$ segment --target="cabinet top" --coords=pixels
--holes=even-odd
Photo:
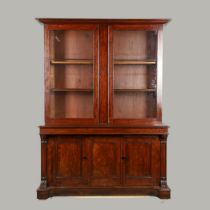
[[[41,23],[46,24],[58,24],[63,23],[61,24],[76,23],[82,22],[89,23],[96,23],[113,24],[125,23],[134,24],[165,24],[169,22],[171,20],[169,19],[95,19],[77,18],[37,18],[35,19]]]

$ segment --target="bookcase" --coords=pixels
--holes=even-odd
[[[169,19],[61,19],[39,18],[37,20],[44,25],[45,97],[45,124],[40,126],[41,146],[41,183],[37,191],[37,199],[47,199],[48,197],[69,195],[73,196],[80,195],[149,195],[161,198],[170,198],[170,190],[167,184],[166,173],[166,146],[168,131],[168,126],[162,123],[162,42],[163,25],[167,23]]]

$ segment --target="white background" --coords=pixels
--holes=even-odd
[[[33,1],[27,0],[0,0],[0,7],[0,141],[0,209],[61,209],[88,209],[92,210],[105,209],[195,209],[210,209],[209,198],[210,180],[209,159],[210,139],[209,135],[210,101],[209,87],[210,69],[209,65],[210,47],[210,21],[209,1],[201,0],[197,1],[183,0],[166,1],[136,0],[93,0],[67,0],[37,0]],[[40,143],[38,125],[44,124],[43,47],[43,27],[36,21],[34,17],[93,18],[173,18],[171,22],[164,29],[164,79],[163,96],[164,110],[163,115],[164,123],[170,125],[170,134],[168,140],[168,183],[172,190],[172,196],[171,200],[162,201],[154,197],[136,198],[82,198],[62,197],[49,199],[45,201],[36,200],[36,190],[40,182]]]

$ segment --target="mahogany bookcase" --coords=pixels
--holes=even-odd
[[[45,125],[40,126],[41,146],[41,183],[37,191],[37,199],[46,199],[53,196],[68,195],[150,195],[162,198],[170,198],[170,190],[167,185],[166,174],[166,143],[168,132],[168,126],[162,124],[162,36],[163,26],[170,20],[164,19],[56,19],[40,18],[36,19],[44,25],[45,94]]]

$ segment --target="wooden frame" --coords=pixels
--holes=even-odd
[[[98,67],[99,63],[98,56],[99,58],[99,47],[98,45],[99,29],[97,24],[88,25],[86,24],[69,24],[62,26],[64,25],[58,26],[60,25],[53,25],[45,26],[45,120],[47,124],[52,125],[57,125],[73,123],[74,124],[94,124],[98,123],[99,119],[99,107],[98,102],[99,92],[98,79],[99,75],[99,71]],[[93,30],[94,32],[94,61],[95,61],[93,66],[94,68],[94,74],[93,72],[94,79],[94,83],[93,96],[94,104],[93,111],[94,116],[95,117],[87,119],[89,118],[80,119],[82,118],[74,119],[61,118],[59,119],[54,119],[50,117],[50,106],[49,102],[50,88],[50,80],[49,82],[50,74],[50,63],[53,64],[70,64],[68,63],[74,64],[78,62],[79,61],[72,60],[74,61],[65,61],[61,62],[52,60],[50,60],[50,48],[49,50],[50,43],[50,39],[49,34],[50,30]],[[89,62],[83,60],[80,64],[89,64]],[[62,91],[62,89],[57,89],[57,91]]]
[[[125,125],[127,124],[140,125],[140,124],[161,122],[162,118],[161,113],[162,115],[162,26],[158,25],[139,25],[117,24],[113,24],[109,26],[109,73],[110,77],[109,84],[109,121],[111,124],[115,124],[117,125],[121,124]],[[157,64],[157,94],[156,105],[157,109],[156,112],[156,116],[155,118],[147,119],[149,118],[141,119],[114,119],[113,116],[113,65],[115,64],[142,64],[144,65]],[[157,60],[130,61],[125,62],[121,61],[113,61],[113,30],[119,30],[123,31],[130,30],[156,31],[158,35],[157,46]],[[149,89],[148,89],[147,91],[154,91]]]

